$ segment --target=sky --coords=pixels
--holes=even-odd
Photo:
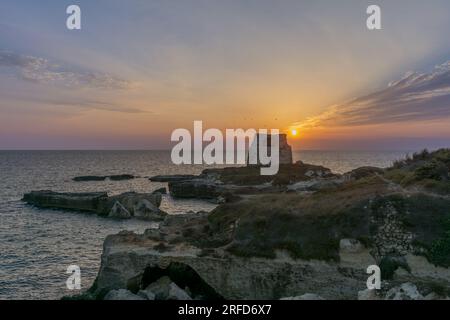
[[[205,128],[233,129],[242,128],[276,128],[288,133],[296,128],[298,136],[289,135],[289,142],[296,149],[412,150],[450,146],[450,45],[448,39],[450,4],[448,0],[404,0],[388,1],[342,0],[338,1],[266,0],[127,0],[66,1],[62,0],[28,1],[1,0],[0,8],[0,149],[169,149],[171,131],[180,128],[192,129],[194,120],[202,120]],[[82,15],[82,30],[66,29],[66,7],[72,4],[80,5]],[[380,5],[382,12],[382,30],[368,30],[366,8],[371,4]]]

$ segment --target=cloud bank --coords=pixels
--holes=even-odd
[[[87,71],[80,71],[67,67],[65,68],[59,65],[53,63],[48,60],[43,58],[2,51],[0,54],[0,67],[14,68],[22,79],[33,82],[71,87],[90,87],[102,89],[116,89],[121,90],[130,88],[132,84],[131,82],[106,73]]]
[[[304,129],[328,126],[346,126],[375,125],[389,123],[423,121],[450,118],[450,61],[436,67],[431,72],[422,74],[414,72],[407,73],[402,79],[390,83],[388,87],[383,90],[351,100],[345,103],[333,106],[317,116],[312,117],[302,122],[298,122],[293,125]]]

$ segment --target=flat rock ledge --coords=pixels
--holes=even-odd
[[[44,190],[42,191],[34,191],[25,194],[22,200],[31,205],[41,208],[48,208],[69,210],[92,213],[102,216],[119,219],[126,219],[134,217],[146,220],[163,220],[168,214],[159,209],[162,199],[161,192],[151,193],[139,193],[129,192],[114,196],[110,196],[105,192],[81,193],[60,193],[52,191]]]

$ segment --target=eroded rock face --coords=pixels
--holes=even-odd
[[[335,298],[350,299],[355,297],[355,288],[365,281],[365,270],[356,268],[350,272],[341,270],[339,264],[311,261],[284,259],[274,259],[242,258],[231,255],[219,257],[213,254],[205,256],[199,248],[185,244],[172,245],[161,252],[153,248],[161,242],[127,232],[123,232],[118,235],[108,237],[105,242],[101,268],[97,280],[97,292],[128,287],[130,280],[142,275],[147,268],[154,267],[164,269],[175,263],[188,266],[193,270],[212,288],[221,296],[227,299],[277,299],[301,295],[307,292],[313,292],[325,298]]]
[[[133,207],[134,217],[143,219],[148,220],[163,220],[167,213],[166,213],[162,211],[156,206],[148,200],[146,199],[142,199]]]
[[[108,217],[112,218],[123,219],[127,219],[131,218],[131,214],[130,213],[120,202],[116,201],[109,214],[108,213]]]

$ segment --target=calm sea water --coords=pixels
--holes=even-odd
[[[206,167],[200,166],[176,166],[171,163],[169,152],[165,151],[0,151],[0,299],[58,299],[63,296],[74,293],[66,290],[65,282],[68,276],[65,272],[68,266],[74,264],[80,266],[82,275],[82,290],[90,287],[98,271],[103,240],[107,235],[116,233],[122,230],[141,232],[148,228],[155,227],[153,223],[136,220],[119,221],[102,218],[89,214],[75,213],[58,210],[42,210],[24,204],[20,200],[24,193],[34,190],[51,190],[65,192],[75,192],[106,191],[111,195],[129,191],[149,192],[166,185],[159,183],[153,183],[148,180],[149,176],[161,174],[198,174]],[[304,151],[294,153],[294,159],[310,163],[323,165],[340,173],[362,166],[370,165],[383,167],[388,166],[395,160],[405,156],[406,152],[364,152]],[[216,206],[207,202],[192,200],[174,200],[168,195],[163,198],[162,209],[172,214],[181,214],[191,210],[211,210]],[[71,178],[81,175],[108,175],[126,173],[141,177],[130,181],[74,182]]]

